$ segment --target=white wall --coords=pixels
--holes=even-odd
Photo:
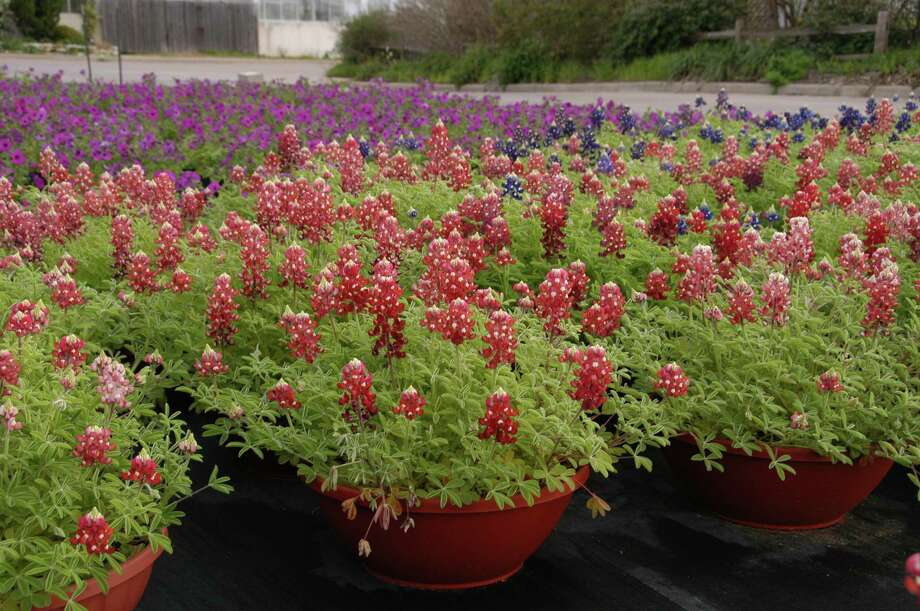
[[[82,33],[82,15],[79,13],[61,12],[58,24],[70,27]]]
[[[300,56],[307,55],[319,57],[334,53],[340,26],[330,22],[308,21],[274,21],[260,20],[258,27],[259,54],[266,56]]]

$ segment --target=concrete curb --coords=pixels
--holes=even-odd
[[[462,93],[544,93],[548,96],[561,93],[583,92],[614,93],[621,91],[668,93],[697,93],[714,94],[724,89],[728,94],[838,97],[907,97],[913,89],[907,86],[822,84],[818,83],[793,83],[784,86],[775,91],[770,84],[758,82],[709,82],[688,80],[671,82],[665,81],[630,81],[563,83],[524,83],[510,84],[503,88],[494,83],[480,83],[464,85],[459,88],[449,84],[431,84],[435,90]],[[388,83],[395,86],[413,86],[417,83]],[[348,79],[333,79],[340,82],[358,82]]]

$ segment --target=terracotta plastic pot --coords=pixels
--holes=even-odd
[[[530,507],[521,496],[512,497],[516,506],[500,510],[493,501],[481,501],[459,508],[451,505],[441,508],[438,500],[423,500],[420,505],[410,510],[415,525],[404,532],[401,527],[405,514],[397,521],[392,521],[385,532],[375,523],[368,536],[372,551],[366,562],[367,569],[380,579],[402,586],[440,590],[474,588],[506,580],[520,570],[525,560],[535,552],[553,530],[569,503],[574,491],[552,492],[545,489]],[[315,480],[310,486],[319,493],[322,511],[333,527],[356,554],[358,545],[372,519],[372,513],[367,505],[359,502],[356,520],[348,520],[341,506],[342,501],[357,496],[359,491],[341,485],[335,490],[321,492],[321,481]],[[582,467],[573,478],[578,485],[584,484],[590,473],[589,467]]]
[[[146,589],[155,562],[163,552],[162,546],[155,553],[149,546],[130,558],[122,565],[122,573],[110,572],[108,578],[108,593],[103,593],[95,579],[88,581],[85,591],[75,600],[89,611],[133,611],[138,605]],[[66,602],[54,596],[50,605],[33,611],[51,611],[65,608]]]
[[[777,455],[788,454],[792,458],[786,463],[795,469],[796,475],[787,474],[784,481],[780,480],[775,471],[769,468],[770,460],[767,452],[759,451],[749,456],[742,450],[733,448],[727,440],[715,440],[727,448],[721,461],[725,472],[707,471],[702,462],[690,460],[698,451],[698,447],[692,436],[686,434],[671,439],[671,445],[663,449],[676,481],[688,495],[724,519],[751,527],[782,530],[805,530],[829,527],[839,522],[874,490],[892,467],[892,461],[886,458],[865,456],[851,466],[835,462],[808,449],[784,447],[776,449]]]

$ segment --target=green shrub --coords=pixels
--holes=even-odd
[[[347,22],[341,31],[337,47],[343,58],[347,62],[358,63],[379,55],[391,40],[391,34],[388,23],[388,14],[384,11],[375,11],[357,16]]]
[[[39,40],[55,40],[56,27],[64,4],[64,0],[11,0],[9,7],[15,18],[18,27],[24,35]]]
[[[546,51],[539,46],[534,40],[526,40],[517,46],[506,50],[501,53],[498,75],[499,84],[504,85],[513,83],[534,82],[542,82],[546,73],[548,59]]]
[[[765,77],[776,90],[787,83],[804,79],[808,74],[809,69],[813,66],[813,57],[805,51],[798,49],[790,49],[773,55],[768,63]]]
[[[56,41],[68,44],[83,44],[84,40],[82,33],[66,25],[57,25],[55,29],[54,38]]]
[[[470,48],[454,62],[452,67],[448,70],[449,82],[457,86],[488,80],[489,67],[495,55],[495,50],[485,47],[475,46]]]
[[[599,57],[610,34],[610,30],[622,14],[626,4],[626,0],[568,0],[561,2],[548,2],[544,0],[495,0],[493,7],[493,16],[498,44],[502,49],[516,49],[526,44],[537,43],[553,60],[572,60],[588,63]]]
[[[707,0],[638,0],[632,3],[616,24],[608,46],[608,53],[615,61],[624,62],[661,52],[674,50],[691,45],[695,42],[700,31],[724,29],[730,27],[738,13],[738,3],[733,0],[718,2]]]

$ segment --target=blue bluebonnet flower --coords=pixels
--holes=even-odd
[[[411,208],[408,212],[408,216],[413,219],[417,218],[418,214],[418,212],[415,208]]]
[[[360,153],[361,153],[362,157],[366,159],[370,155],[371,151],[370,147],[367,141],[363,138],[361,138],[358,143]]]
[[[678,220],[677,229],[679,235],[685,235],[688,231],[688,225],[685,218],[681,215]]]
[[[600,146],[596,139],[594,130],[585,127],[580,134],[581,149],[581,153],[586,156],[593,157],[600,148]]]
[[[592,127],[596,129],[602,126],[606,118],[606,114],[602,106],[596,106],[592,111],[590,117],[590,123]]]
[[[631,157],[635,160],[639,160],[643,159],[645,152],[646,143],[640,140],[635,142],[632,146],[630,150]]]
[[[548,161],[550,164],[559,163],[561,164],[561,160],[559,156],[555,154],[551,154],[548,158]]]
[[[800,143],[804,142],[805,138],[805,134],[799,131],[798,131],[793,134],[792,138],[792,142],[796,143]]]
[[[753,150],[757,147],[758,143],[758,139],[756,137],[752,137],[748,143],[749,149]]]
[[[420,143],[413,135],[409,134],[409,135],[403,137],[397,141],[397,145],[410,151],[414,151],[420,149]]]
[[[915,112],[918,108],[918,104],[912,100],[909,100],[905,105],[905,109],[910,112]]]
[[[716,100],[716,108],[720,110],[728,106],[728,94],[723,87],[718,93]]]
[[[572,135],[577,132],[577,127],[574,121],[571,117],[566,117],[563,122],[562,129],[563,135],[567,137]]]
[[[910,128],[911,124],[911,115],[907,112],[902,112],[895,126],[895,130],[899,133],[902,133]]]
[[[610,155],[606,151],[600,154],[597,164],[597,172],[601,174],[609,175],[613,173],[614,167]]]
[[[767,222],[771,224],[776,224],[774,223],[780,222],[781,218],[774,208],[771,208],[764,213],[764,217]]]
[[[707,203],[704,202],[697,208],[702,212],[704,217],[707,221],[712,220],[713,214],[710,208]]]
[[[865,107],[865,113],[868,115],[872,115],[875,111],[877,107],[877,103],[874,97],[870,97],[866,102]]]
[[[700,108],[706,105],[706,103],[705,99],[701,96],[700,96],[695,99],[694,105],[696,108]]]
[[[548,127],[546,135],[549,141],[554,141],[559,139],[562,135],[561,130],[554,120]]]
[[[710,159],[709,159],[708,163],[710,167],[713,167],[719,163],[720,159],[715,157]]]
[[[521,179],[514,174],[508,174],[503,183],[502,197],[509,196],[516,200],[521,200],[523,196],[523,185]]]
[[[761,223],[759,218],[756,212],[751,212],[750,216],[746,224],[750,227],[754,229],[759,231],[761,228]]]
[[[668,161],[663,161],[660,165],[660,169],[663,171],[667,173],[671,173],[673,171],[673,167],[674,167],[672,163]]]

